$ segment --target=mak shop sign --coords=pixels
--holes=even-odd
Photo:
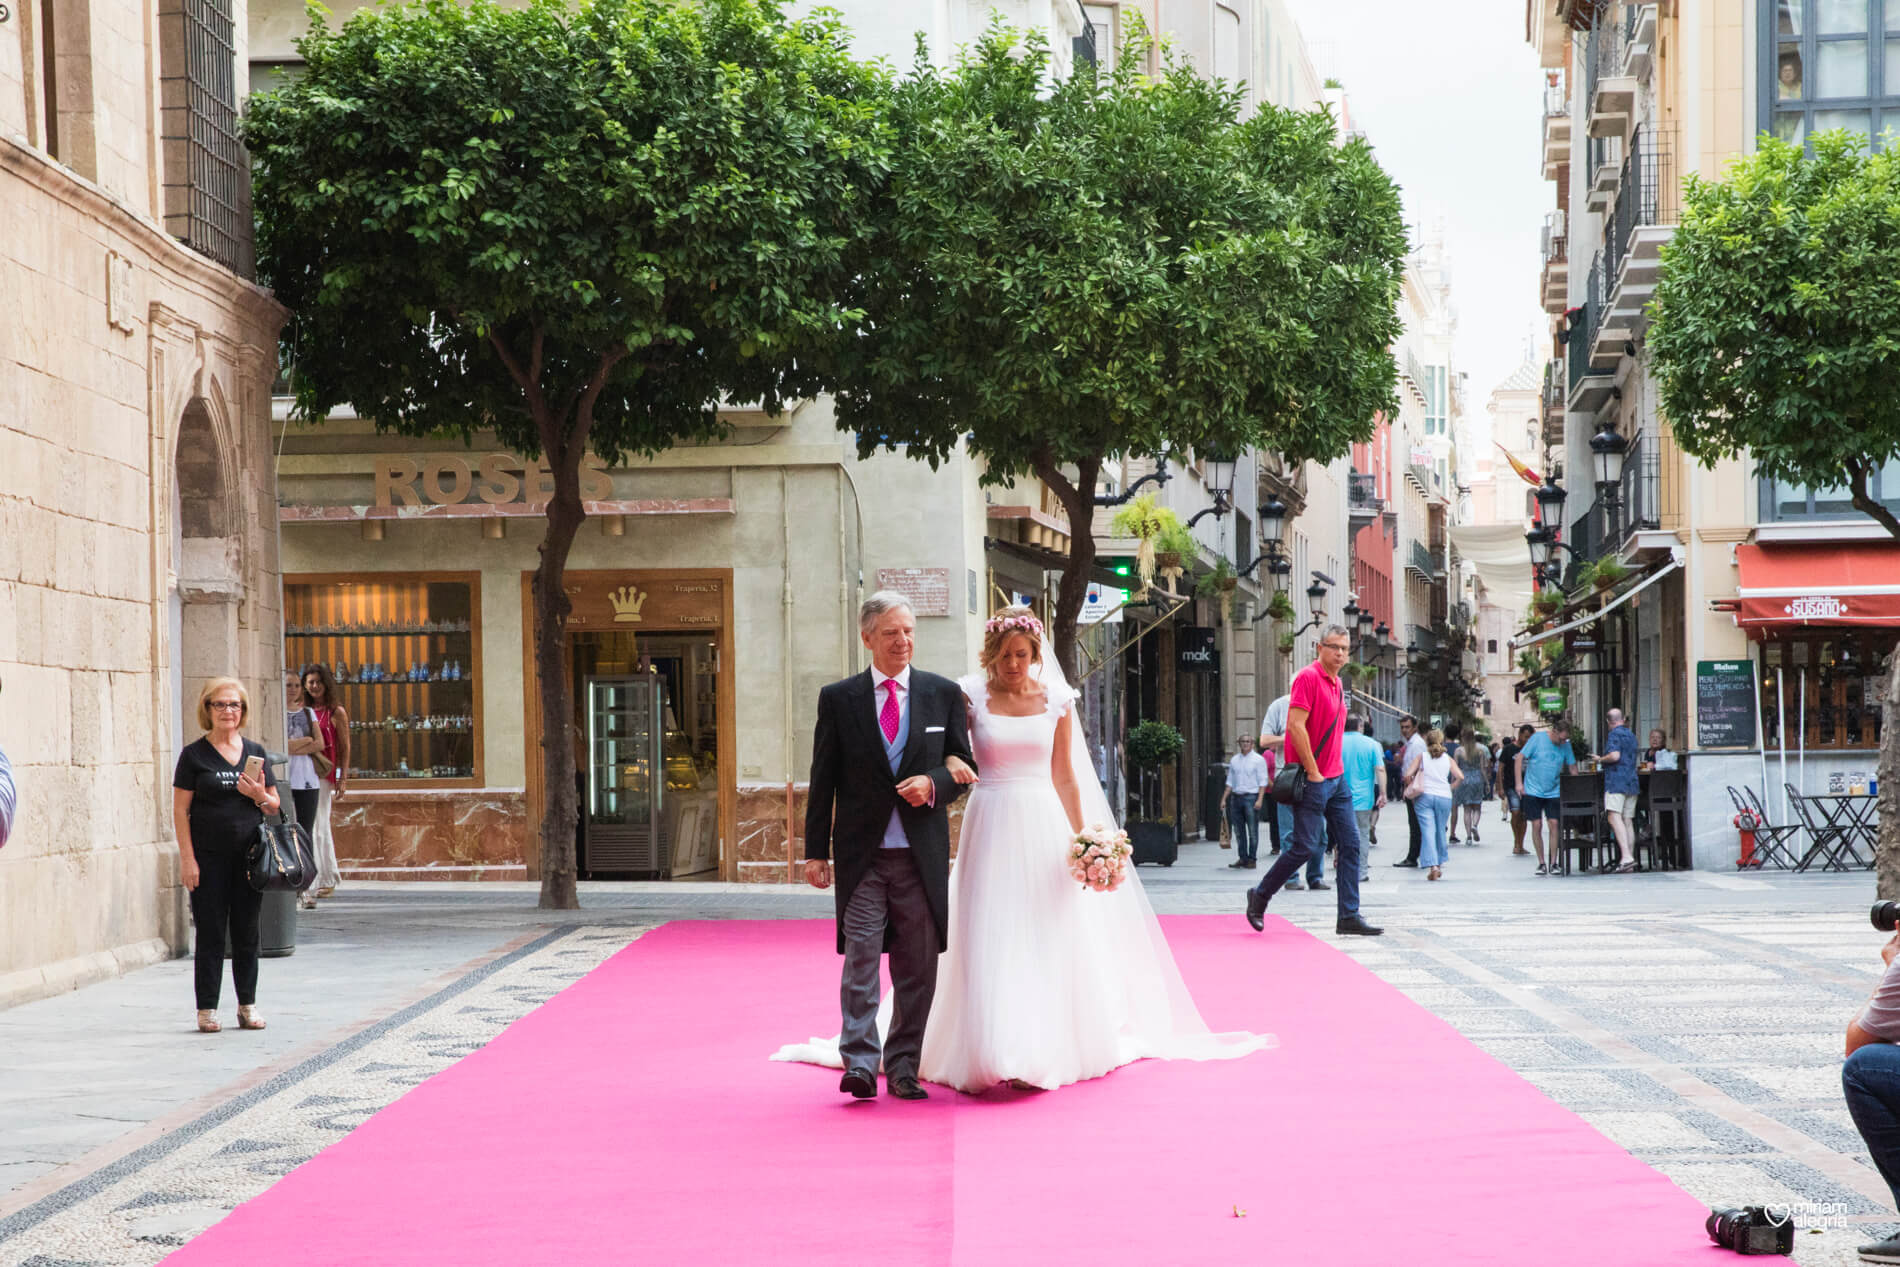
[[[1216,630],[1212,627],[1189,626],[1177,632],[1177,667],[1180,672],[1199,673],[1217,673],[1220,667],[1219,655],[1216,645]]]

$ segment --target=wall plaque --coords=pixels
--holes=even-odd
[[[905,595],[910,601],[917,617],[933,616],[943,617],[950,614],[949,568],[888,568],[877,570],[877,585],[880,590],[891,590]]]

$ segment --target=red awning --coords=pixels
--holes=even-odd
[[[1736,550],[1740,571],[1738,624],[1757,638],[1773,630],[1804,626],[1844,627],[1900,625],[1900,543],[1854,542],[1823,545],[1737,545]]]

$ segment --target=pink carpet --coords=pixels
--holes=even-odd
[[[836,1092],[836,1072],[767,1061],[777,1045],[835,1029],[836,969],[831,922],[677,922],[649,934],[460,1064],[423,1085],[168,1259],[171,1264],[451,1264],[516,1267],[531,1264],[1093,1264],[1469,1265],[1643,1267],[1710,1261],[1701,1205],[1344,955],[1277,919],[1255,936],[1236,915],[1165,920],[1185,976],[1214,1028],[1276,1031],[1282,1046],[1238,1061],[1203,1064],[1144,1062],[1057,1092],[961,1097],[937,1088],[928,1102],[852,1102]]]

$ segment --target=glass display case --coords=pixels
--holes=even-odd
[[[667,700],[666,682],[656,671],[638,675],[586,677],[584,694],[586,761],[585,871],[591,875],[604,873],[650,879],[669,879],[672,859],[667,834],[668,759],[666,734]]]
[[[351,778],[358,786],[469,787],[480,785],[480,695],[476,688],[480,657],[479,576],[474,573],[380,574],[371,579],[329,576],[286,577],[284,586],[287,665],[294,670],[319,662],[331,670],[351,723]]]

